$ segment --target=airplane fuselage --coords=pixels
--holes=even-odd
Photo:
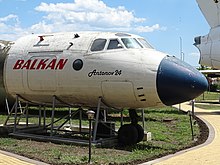
[[[3,77],[4,83],[4,87],[8,94],[14,97],[18,95],[28,101],[47,104],[51,104],[53,95],[57,97],[64,102],[78,106],[83,106],[96,107],[98,99],[100,96],[106,104],[113,107],[122,108],[137,108],[170,105],[189,100],[199,95],[206,89],[207,85],[206,79],[195,69],[183,62],[175,58],[154,49],[140,36],[125,33],[103,32],[80,32],[74,33],[70,32],[68,33],[59,33],[47,35],[31,35],[18,39],[12,46],[5,60]],[[185,94],[182,92],[190,92]]]
[[[215,69],[220,69],[220,21],[220,2],[218,1],[197,0],[196,0],[199,6],[201,11],[206,19],[208,24],[210,25],[210,30],[208,34],[203,36],[195,37],[195,41],[194,45],[199,49],[200,53],[200,59],[199,64],[211,67]]]
[[[135,49],[123,49],[125,48],[109,49],[105,48],[98,51],[91,51],[91,45],[93,38],[105,38],[107,43],[117,38],[120,43],[119,38],[109,33],[102,35],[102,33],[80,34],[80,38],[74,38],[74,33],[60,34],[53,36],[45,36],[43,41],[38,44],[39,36],[32,36],[23,38],[17,41],[10,51],[5,68],[6,75],[5,82],[7,91],[12,95],[20,95],[28,100],[42,102],[51,103],[51,96],[54,95],[61,98],[66,102],[82,105],[96,106],[98,97],[102,96],[106,103],[114,107],[136,107],[161,106],[162,104],[157,94],[156,83],[157,70],[160,62],[166,55],[149,48]],[[74,65],[81,65],[82,69],[75,69]],[[89,35],[87,40],[81,41],[81,38],[84,39],[84,35]],[[68,49],[71,41],[73,43],[72,47]],[[54,41],[56,41],[56,45],[53,45]],[[30,47],[25,47],[28,43]],[[24,47],[19,46],[24,45]]]
[[[202,65],[209,66],[216,69],[220,69],[220,40],[219,42],[220,34],[220,27],[216,27],[211,29],[210,30],[209,34],[208,34],[204,36],[200,36],[195,38],[195,43],[194,45],[199,49],[200,53],[200,59],[199,63]]]

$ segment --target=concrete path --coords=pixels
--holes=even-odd
[[[4,151],[1,151],[0,149],[0,165],[48,165],[48,164],[34,160],[28,158],[15,154]]]
[[[152,164],[161,165],[216,165],[220,164],[220,110],[205,110],[198,108],[195,107],[195,114],[200,118],[204,120],[208,126],[210,132],[209,137],[205,144],[188,149],[177,153],[172,155],[169,155],[165,157],[152,161],[142,164],[143,165],[148,165]],[[188,104],[190,103],[183,103],[185,104],[181,104],[181,109],[185,110],[186,111],[191,110],[191,105]]]

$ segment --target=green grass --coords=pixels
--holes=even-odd
[[[210,104],[195,104],[196,107],[207,110],[220,110],[220,105]]]
[[[173,153],[188,146],[190,146],[194,143],[191,139],[191,132],[189,120],[189,116],[182,112],[175,109],[171,107],[164,107],[166,108],[154,109],[146,109],[145,112],[146,127],[145,130],[152,133],[152,141],[147,142],[143,141],[136,145],[130,146],[124,148],[120,147],[110,148],[92,148],[92,161],[96,164],[122,164],[134,162],[143,162],[168,153]],[[50,164],[59,164],[57,165],[66,164],[85,164],[88,160],[88,147],[83,146],[71,145],[61,145],[50,143],[42,142],[38,142],[30,140],[19,140],[11,138],[0,138],[0,149],[23,155],[28,157],[46,162]],[[195,136],[198,137],[200,132],[198,125],[194,125]],[[5,117],[1,115],[0,118],[0,122],[3,122]],[[32,118],[34,119],[30,119],[31,122],[36,122],[39,120]],[[117,121],[116,125],[119,125],[120,121]],[[86,120],[83,124],[87,124]]]
[[[208,110],[220,110],[220,105],[219,101],[220,93],[214,92],[206,92],[197,98],[196,99],[196,103],[195,105],[196,107]]]
[[[214,92],[204,92],[204,94],[200,95],[197,99],[196,97],[196,101],[200,102],[201,101],[206,101],[215,100],[219,100],[220,94],[220,93]]]

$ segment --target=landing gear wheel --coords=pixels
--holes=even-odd
[[[141,142],[143,140],[144,134],[144,130],[141,125],[137,124],[133,126],[137,127],[136,128],[138,133],[137,143]]]
[[[136,144],[138,139],[138,131],[136,127],[134,126],[136,125],[130,124],[126,124],[122,126],[121,126],[118,132],[118,136],[119,144],[123,145],[126,146],[124,145],[129,145]]]

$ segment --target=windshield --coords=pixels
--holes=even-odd
[[[132,38],[123,38],[121,39],[124,44],[126,47],[126,48],[130,49],[128,48],[143,48],[138,42],[136,39]]]
[[[138,38],[139,42],[146,48],[152,48],[153,50],[153,47],[143,38]]]

